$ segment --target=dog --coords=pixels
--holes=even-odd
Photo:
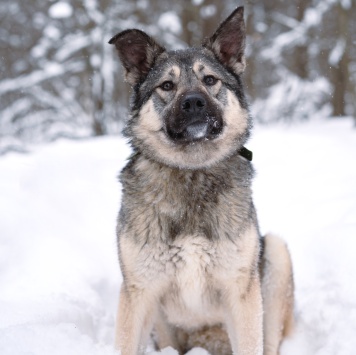
[[[244,146],[250,135],[252,124],[241,78],[246,65],[244,51],[246,34],[242,7],[238,7],[200,47],[174,51],[168,51],[145,33],[136,29],[129,29],[115,35],[109,42],[115,46],[124,69],[126,81],[132,86],[131,114],[124,131],[134,151],[120,175],[123,193],[117,228],[119,257],[123,280],[120,295],[117,320],[116,344],[122,355],[143,354],[151,335],[157,350],[170,346],[182,354],[197,346],[203,347],[212,354],[265,355],[278,355],[281,340],[291,328],[293,321],[293,277],[291,259],[285,243],[274,235],[261,236],[252,197],[251,184],[254,174],[250,151]]]

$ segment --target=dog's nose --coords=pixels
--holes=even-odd
[[[201,113],[205,111],[206,105],[206,101],[204,97],[200,94],[194,93],[196,94],[188,94],[182,101],[181,106],[181,110],[185,112],[186,113]]]

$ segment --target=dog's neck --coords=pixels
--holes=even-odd
[[[224,176],[226,177],[232,174],[235,175],[236,169],[239,171],[239,175],[243,181],[246,181],[246,176],[253,177],[253,168],[251,164],[253,152],[242,146],[241,148],[237,150],[231,155],[219,162],[207,168],[193,169],[189,169],[168,165],[155,159],[153,159],[142,152],[138,151],[132,153],[132,155],[127,159],[130,161],[129,165],[136,165],[139,161],[144,162],[144,161],[148,162],[143,164],[139,163],[140,169],[146,179],[149,174],[146,169],[150,170],[153,169],[157,169],[161,171],[173,172],[174,176],[177,172],[179,175],[187,173],[188,175],[192,173],[197,174],[201,173],[204,175],[208,171],[210,177],[214,178],[214,176]]]
[[[246,148],[247,147],[242,146],[237,152],[240,156],[251,162],[253,159],[253,152]],[[138,151],[136,151],[132,153],[131,156],[129,156],[128,160],[131,160],[133,157],[141,155],[142,153]],[[147,157],[150,161],[151,159]]]

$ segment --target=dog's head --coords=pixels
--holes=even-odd
[[[245,29],[243,17],[243,7],[239,7],[222,23],[214,34],[203,42],[202,47],[176,51],[167,51],[144,32],[135,29],[123,31],[112,38],[109,43],[115,45],[124,68],[126,79],[133,87],[132,114],[125,131],[135,148],[151,158],[172,166],[183,168],[199,168],[211,166],[234,153],[244,144],[248,137],[251,123],[240,77],[245,67],[244,49],[245,45]]]

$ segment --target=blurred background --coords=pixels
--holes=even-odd
[[[25,151],[29,144],[52,141],[61,137],[78,138],[116,134],[120,133],[127,111],[129,86],[123,82],[122,70],[113,48],[107,43],[111,36],[124,29],[134,27],[146,31],[169,49],[178,49],[190,45],[199,45],[201,39],[212,34],[219,23],[238,5],[244,5],[247,25],[247,68],[244,78],[255,121],[266,124],[279,121],[293,122],[324,117],[336,119],[341,116],[352,116],[356,124],[356,0],[280,0],[248,1],[186,0],[182,1],[152,0],[62,0],[58,1],[38,0],[0,0],[0,154],[12,151]]]

